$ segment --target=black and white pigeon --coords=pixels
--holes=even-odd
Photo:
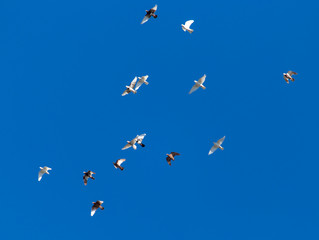
[[[157,5],[154,6],[154,7],[149,10],[146,10],[146,14],[143,19],[141,23],[142,24],[143,24],[149,20],[152,16],[155,18],[157,18],[157,15],[155,13],[157,9]]]
[[[91,216],[93,216],[98,208],[101,208],[99,209],[104,210],[104,209],[103,205],[102,207],[103,201],[97,200],[99,201],[93,202],[93,205],[91,209]]]

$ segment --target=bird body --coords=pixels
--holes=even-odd
[[[194,84],[189,93],[189,94],[193,93],[195,91],[200,87],[205,90],[207,88],[202,84],[204,83],[206,78],[206,74],[204,74],[197,82],[195,79],[194,83],[195,81],[195,86]]]
[[[191,29],[190,30],[190,25],[195,21],[193,20],[189,20],[184,23],[186,24],[181,24],[182,28],[184,32],[187,31],[190,33],[191,33],[195,30]]]
[[[283,73],[284,80],[289,84],[289,80],[293,82],[294,81],[296,80],[291,76],[293,75],[297,75],[297,73],[292,71],[288,71],[287,73]]]
[[[155,18],[157,18],[157,15],[155,13],[157,9],[157,5],[154,6],[154,7],[149,10],[146,10],[146,14],[143,19],[141,23],[142,24],[143,24],[149,20],[152,16]]]
[[[218,140],[216,144],[214,141],[214,144],[212,148],[210,150],[208,154],[209,155],[210,155],[215,152],[218,148],[222,150],[224,150],[224,149],[221,145],[223,142],[225,138],[225,135],[224,137]]]
[[[122,163],[126,161],[126,159],[118,159],[115,163],[113,162],[114,167],[117,169],[118,168],[123,171],[124,169],[125,168],[121,166]]]
[[[89,170],[88,172],[83,172],[84,174],[83,179],[85,187],[87,184],[88,179],[90,178],[94,180],[96,179],[93,177],[93,173],[94,175],[95,173]]]
[[[127,149],[131,147],[133,147],[134,150],[138,149],[137,148],[137,146],[135,144],[137,143],[143,147],[145,147],[145,146],[142,142],[144,138],[147,135],[145,134],[140,134],[142,135],[137,135],[135,138],[130,141],[127,141],[127,144],[121,149],[123,150]]]
[[[39,171],[38,176],[38,181],[41,181],[43,174],[49,174],[49,172],[47,171],[52,170],[51,168],[44,166],[46,167],[41,168],[43,167],[40,167],[41,170]]]
[[[171,152],[170,154],[166,154],[167,157],[166,158],[167,161],[170,166],[171,166],[171,161],[174,161],[175,160],[175,156],[180,155],[179,153],[175,152]]]
[[[91,209],[91,216],[93,216],[98,208],[101,208],[99,209],[104,210],[104,209],[103,205],[102,207],[103,201],[97,200],[99,201],[93,202],[92,201],[93,205]]]
[[[124,96],[130,93],[130,92],[134,92],[132,93],[136,94],[136,90],[134,88],[135,85],[137,80],[137,77],[135,77],[132,81],[129,86],[126,86],[126,90],[122,93],[122,96]]]

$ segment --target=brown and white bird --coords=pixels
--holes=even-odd
[[[141,23],[142,24],[143,24],[148,21],[151,17],[152,16],[155,18],[157,18],[157,15],[155,13],[157,9],[157,5],[154,6],[154,7],[149,10],[146,10],[146,14],[143,19]]]
[[[215,141],[213,146],[210,150],[208,154],[209,155],[210,155],[215,152],[218,148],[222,150],[224,150],[224,149],[221,145],[225,139],[225,135],[224,137],[218,140],[216,144]]]
[[[289,84],[289,80],[291,80],[293,82],[295,79],[291,76],[293,75],[297,75],[297,73],[292,71],[288,71],[287,73],[283,73],[284,80]]]
[[[43,174],[49,174],[49,172],[47,171],[52,170],[51,168],[44,166],[46,167],[41,168],[43,167],[40,167],[41,170],[39,171],[38,176],[38,181],[41,181]]]
[[[121,166],[122,163],[126,161],[126,159],[118,159],[115,163],[113,162],[114,167],[117,169],[118,168],[123,171],[124,169],[125,168]]]
[[[93,205],[91,209],[91,216],[93,216],[98,208],[101,208],[99,209],[104,210],[104,209],[103,205],[102,207],[103,201],[97,200],[99,201],[93,202]]]
[[[176,152],[172,152],[169,154],[165,154],[167,155],[166,159],[169,165],[171,166],[171,161],[173,160],[174,161],[175,160],[175,156],[180,155],[180,154]]]
[[[88,179],[90,178],[94,180],[96,179],[92,176],[92,174],[96,174],[95,173],[89,170],[90,171],[84,172],[83,171],[84,174],[83,179],[85,187],[87,184]]]

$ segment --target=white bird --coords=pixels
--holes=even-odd
[[[145,147],[145,146],[142,142],[144,138],[146,135],[147,134],[140,134],[142,135],[137,135],[136,139],[137,137],[137,142],[140,146]]]
[[[293,75],[297,75],[297,73],[292,71],[288,71],[287,73],[283,73],[284,80],[289,84],[289,80],[291,80],[293,82],[295,79],[291,76]]]
[[[225,138],[225,135],[224,137],[218,140],[216,144],[214,141],[214,144],[212,148],[210,150],[208,154],[209,155],[210,155],[215,152],[218,148],[222,150],[224,150],[224,149],[221,145],[223,142]]]
[[[144,75],[146,76],[138,77],[139,80],[136,85],[135,90],[136,92],[140,87],[144,82],[147,86],[149,83],[148,81],[147,83],[147,80],[149,76],[148,75]]]
[[[206,76],[204,73],[203,77],[201,77],[197,82],[195,79],[194,83],[195,81],[195,84],[191,89],[189,93],[190,94],[195,91],[200,87],[205,90],[207,88],[202,84],[205,82]]]
[[[49,174],[49,172],[47,171],[52,170],[51,168],[44,166],[46,167],[41,168],[43,167],[40,167],[41,170],[39,171],[38,176],[38,181],[41,181],[43,174]]]
[[[181,24],[182,28],[184,32],[187,31],[190,33],[191,33],[195,30],[191,29],[190,28],[191,24],[195,21],[193,20],[189,20],[184,23],[186,24]]]
[[[135,77],[132,82],[131,82],[129,86],[126,86],[126,90],[122,93],[122,96],[124,96],[130,93],[130,92],[134,92],[132,93],[136,94],[136,90],[134,90],[134,87],[136,83],[137,79],[137,77]]]
[[[138,134],[137,137],[136,137],[130,141],[127,141],[127,144],[121,149],[123,150],[127,149],[131,147],[133,147],[134,151],[135,150],[137,149],[137,145],[136,147],[135,143],[136,145]]]

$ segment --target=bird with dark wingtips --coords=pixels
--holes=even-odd
[[[284,80],[289,84],[289,80],[291,80],[293,83],[295,79],[291,76],[293,75],[297,75],[297,73],[292,71],[288,71],[287,73],[283,73]]]
[[[157,15],[155,13],[157,9],[157,5],[154,6],[154,7],[149,10],[146,10],[146,14],[143,19],[141,23],[142,24],[143,24],[149,20],[152,16],[155,18],[157,18]]]
[[[91,216],[93,216],[98,208],[101,208],[99,209],[104,210],[104,209],[103,205],[102,207],[103,201],[97,200],[99,201],[93,202],[93,205],[91,209]]]
[[[83,179],[85,187],[87,184],[88,179],[90,178],[94,180],[96,179],[92,176],[92,174],[96,174],[95,173],[89,170],[90,171],[84,172],[83,171],[84,174]]]
[[[117,169],[118,168],[123,171],[124,169],[125,168],[121,166],[122,163],[126,161],[126,159],[118,159],[115,163],[113,162],[114,167]]]
[[[167,155],[166,159],[169,165],[171,166],[171,161],[174,161],[175,160],[175,156],[180,155],[180,154],[176,152],[172,152],[169,154],[165,154]]]

